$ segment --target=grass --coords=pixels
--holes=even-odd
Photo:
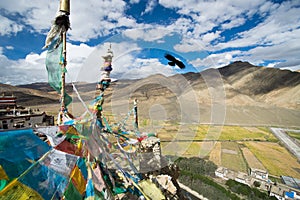
[[[209,158],[210,161],[214,162],[217,166],[221,166],[221,142],[216,142],[216,145],[215,143],[214,147],[210,153]]]
[[[287,131],[286,133],[291,137],[296,139],[299,140],[300,140],[300,133],[299,132],[295,132]]]
[[[245,159],[247,162],[249,167],[252,168],[260,169],[265,170],[265,167],[263,165],[255,156],[248,148],[241,148],[243,154]]]
[[[265,141],[278,142],[277,138],[266,128],[260,127],[250,127],[228,126],[220,126],[198,125],[199,126],[192,125],[164,124],[162,128],[159,131],[159,137],[165,140],[181,139],[184,140],[204,140],[227,141]]]
[[[161,142],[161,147],[163,156],[164,155],[169,155],[187,157],[204,157],[208,156],[210,152],[213,147],[213,142],[178,142],[174,141],[172,142]]]
[[[222,142],[221,149],[222,147],[221,158],[221,165],[227,168],[231,169],[235,171],[247,172],[247,164],[245,161],[241,151],[239,147],[238,143],[234,142]]]
[[[300,165],[297,161],[297,159],[290,154],[285,148],[281,146],[277,143],[263,142],[243,142],[255,156],[264,166],[268,171],[271,174],[277,176],[285,175],[286,176],[291,176],[296,178],[300,178]]]

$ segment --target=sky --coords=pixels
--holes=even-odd
[[[300,0],[283,1],[275,0],[271,1],[261,0],[149,0],[83,0],[71,0],[70,17],[71,29],[67,33],[67,81],[77,81],[96,82],[100,76],[100,69],[103,63],[103,57],[111,43],[114,54],[112,78],[121,79],[134,79],[143,78],[153,74],[160,73],[167,76],[178,73],[199,72],[209,68],[219,68],[236,61],[247,61],[254,65],[286,69],[294,71],[300,71]],[[0,8],[0,82],[5,84],[18,85],[39,82],[47,82],[47,72],[45,64],[47,49],[43,49],[48,32],[59,8],[59,0],[1,0]],[[185,63],[186,67],[184,70],[168,65],[168,61],[164,57],[164,53],[170,53]]]

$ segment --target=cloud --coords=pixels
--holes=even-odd
[[[296,59],[284,62],[281,62],[274,65],[274,67],[283,69],[287,69],[293,71],[299,71],[300,69],[300,59],[294,58]]]
[[[141,13],[141,15],[145,15],[144,14],[152,12],[152,11],[157,4],[157,1],[155,0],[149,0],[147,3],[146,7],[144,12]]]
[[[175,45],[174,48],[176,51],[181,52],[187,53],[188,52],[196,52],[200,51],[204,49],[205,44],[201,43],[202,42],[197,40],[184,38],[180,43]]]
[[[27,55],[24,59],[15,60],[9,60],[5,55],[0,55],[0,64],[1,68],[0,78],[1,82],[10,84],[15,85],[26,84],[34,82],[48,82],[47,75],[47,71],[45,65],[46,51],[44,51],[40,54],[32,53]],[[67,53],[67,66],[68,72],[66,78],[67,82],[74,81],[76,78],[80,70],[82,65],[85,61],[88,56],[96,47],[90,47],[85,44],[73,45],[69,43],[67,45],[68,52]]]
[[[55,16],[55,13],[58,9],[58,2],[54,1],[47,1],[47,2],[36,0],[29,1],[23,0],[12,0],[8,1],[1,1],[0,3],[0,7],[13,18],[16,18],[16,16],[21,16],[19,23],[23,23],[18,25],[22,28],[18,28],[14,31],[18,32],[22,30],[25,26],[30,26],[32,30],[36,31],[40,33],[42,30],[49,29],[51,25],[51,20],[53,20]],[[53,19],[49,18],[49,17],[53,16]]]
[[[284,1],[280,3],[275,3],[271,1],[256,0],[250,1],[199,1],[189,0],[183,1],[165,0],[148,0],[143,14],[153,12],[158,4],[177,13],[177,18],[174,18],[174,22],[167,25],[159,24],[147,24],[142,21],[142,15],[139,19],[127,14],[130,4],[142,3],[138,0],[125,1],[119,0],[104,1],[92,0],[72,2],[70,18],[72,30],[68,31],[68,70],[73,80],[80,76],[88,74],[82,71],[83,68],[91,72],[90,80],[97,80],[99,75],[99,68],[103,61],[101,57],[108,50],[105,42],[96,47],[94,41],[100,38],[99,43],[105,38],[111,36],[123,39],[119,41],[110,38],[106,39],[112,41],[116,57],[113,74],[120,76],[126,74],[130,77],[147,76],[158,69],[156,65],[162,67],[158,60],[137,58],[134,53],[143,48],[143,42],[153,46],[168,49],[174,48],[175,51],[183,53],[189,57],[188,53],[196,54],[206,50],[209,56],[188,61],[199,68],[217,67],[228,64],[233,60],[241,60],[248,61],[254,64],[262,64],[268,62],[270,66],[295,69],[298,65],[295,58],[299,57],[300,47],[300,28],[299,3],[295,1]],[[15,35],[25,29],[35,34],[46,34],[50,27],[59,5],[58,1],[51,1],[47,2],[36,0],[11,0],[0,2],[1,11],[0,20],[0,36],[6,36]],[[33,53],[28,54],[25,58],[17,60],[10,60],[3,54],[11,50],[18,51],[17,46],[4,44],[0,49],[0,64],[11,73],[1,72],[1,81],[5,79],[14,83],[21,80],[25,82],[29,82],[31,78],[18,78],[32,75],[37,80],[46,80],[44,64],[45,52]],[[258,19],[256,26],[248,30],[243,29],[249,20]],[[182,37],[173,38],[172,45],[164,39],[176,33]],[[171,74],[167,69],[161,73]],[[93,47],[80,42],[89,42]],[[16,74],[17,78],[13,78],[11,74]],[[4,73],[11,79],[3,77]],[[242,32],[234,32],[240,28]],[[134,70],[140,70],[140,75]],[[162,47],[157,44],[170,46]]]
[[[211,54],[206,57],[202,59],[198,58],[194,60],[190,61],[190,65],[191,64],[195,67],[201,71],[204,69],[211,68],[217,68],[222,67],[229,64],[234,60],[236,60],[236,58],[234,58],[242,52],[239,51],[231,51],[222,53],[216,54]]]
[[[6,56],[2,55],[0,55],[0,63],[2,70],[1,69],[0,79],[2,83],[11,84],[13,85],[26,84],[34,82],[45,82],[46,80],[46,72],[45,67],[43,68],[44,63],[45,53],[40,54],[42,55],[32,54],[28,55],[25,59],[23,59],[15,61],[9,60]]]
[[[166,65],[163,65],[159,60],[155,58],[150,59],[134,58],[135,57],[128,58],[131,56],[129,55],[115,62],[115,65],[124,67],[121,69],[115,71],[115,73],[119,74],[123,74],[117,78],[122,79],[136,79],[148,77],[148,76],[156,74],[161,74],[167,76],[173,75],[175,74],[175,70],[173,70],[170,66]]]
[[[14,47],[12,46],[6,46],[5,48],[8,50],[14,50]],[[0,51],[0,53],[1,53],[1,52]]]
[[[20,31],[23,30],[23,26],[18,24],[15,22],[7,18],[0,15],[0,22],[1,20],[0,27],[0,36],[15,34]]]
[[[87,1],[74,1],[70,7],[71,12],[70,19],[72,30],[69,31],[69,40],[85,42],[91,39],[116,33],[117,29],[121,26],[129,26],[129,28],[135,25],[134,20],[126,17],[124,13],[126,8],[126,3],[121,0],[102,1],[94,0]],[[10,28],[11,32],[17,32],[22,30],[21,28],[25,25],[30,27],[35,32],[46,34],[51,27],[51,23],[54,19],[59,7],[59,2],[55,1],[50,1],[46,2],[37,0],[28,1],[22,0],[13,0],[9,1],[0,1],[0,7],[12,15],[21,15],[23,24],[22,26],[18,25],[4,17],[0,17],[1,23],[0,35],[3,32],[10,32],[6,29]],[[118,23],[119,19],[121,23]]]
[[[165,27],[161,26],[155,26],[155,28],[147,26],[143,27],[145,28],[133,29],[129,29],[122,32],[122,35],[126,36],[128,38],[135,40],[143,40],[149,42],[157,41],[168,35],[172,33],[172,31]]]

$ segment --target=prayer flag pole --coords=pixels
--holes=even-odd
[[[68,27],[65,27],[61,33],[61,35],[63,46],[63,53],[62,58],[63,56],[63,61],[61,67],[62,67],[61,76],[61,97],[61,117],[64,112],[66,108],[65,97],[65,75],[67,62],[67,58],[66,41],[66,36],[68,29]],[[68,17],[70,14],[70,0],[60,0],[60,11],[65,13]],[[59,122],[59,123],[60,124],[62,121]],[[59,120],[62,120],[62,116],[61,119]]]

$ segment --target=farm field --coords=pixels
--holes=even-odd
[[[258,143],[254,142],[244,142],[245,146],[254,154],[259,161],[263,164],[270,174],[278,176],[283,175],[288,176],[292,176],[298,178],[300,178],[300,165],[297,161],[297,159],[288,152],[285,148],[281,146],[277,143],[261,142]]]
[[[269,130],[263,127],[250,127],[228,126],[220,126],[198,125],[200,126],[192,125],[178,125],[164,124],[158,132],[160,138],[167,141],[176,139],[177,140],[206,140],[229,141],[268,141],[277,142],[278,140]]]
[[[181,129],[179,125],[173,126],[169,125],[162,127],[158,133],[158,137],[161,138],[162,152],[165,155],[175,155],[185,157],[192,157],[194,156],[208,159],[219,166],[223,166],[236,171],[247,172],[248,168],[255,168],[267,170],[271,175],[278,176],[285,175],[300,178],[300,165],[292,154],[282,146],[280,144],[276,137],[270,132],[268,128],[262,127],[249,127],[227,126],[223,126],[220,132],[220,127],[211,127],[207,125],[201,125],[199,126],[191,125]],[[189,131],[188,137],[184,137],[184,132],[182,130]],[[173,132],[176,136],[169,134]],[[193,141],[192,134],[195,139]]]
[[[231,169],[235,171],[239,171],[247,173],[247,164],[244,158],[241,150],[238,143],[236,142],[222,142],[221,148],[222,146],[221,153],[221,165],[227,168]]]
[[[295,139],[299,142],[300,142],[300,132],[295,132],[287,131],[286,133],[291,137]]]

